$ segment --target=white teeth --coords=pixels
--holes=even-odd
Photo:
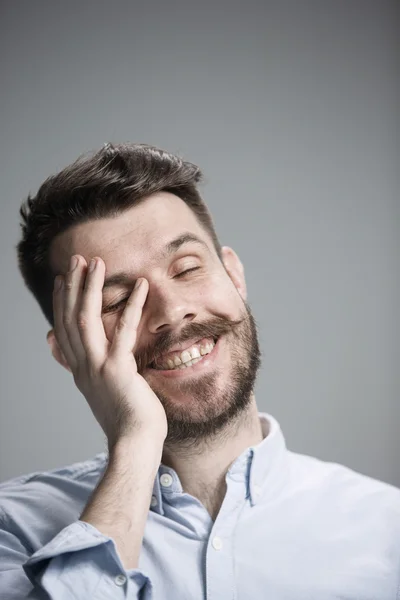
[[[201,355],[204,355],[210,353],[215,345],[216,344],[208,342],[200,348]]]
[[[201,358],[197,358],[192,361],[189,361],[180,365],[177,367],[174,368],[176,369],[185,369],[192,366],[192,365],[201,360],[202,360]]]
[[[176,355],[172,358],[167,358],[164,363],[160,363],[160,364],[157,368],[161,370],[166,369],[173,370],[177,368],[182,369],[193,365],[200,361],[203,357],[211,352],[215,346],[215,342],[209,342],[199,347],[195,345],[192,349],[183,351],[180,356]]]
[[[199,358],[201,355],[199,350],[198,347],[195,346],[191,351],[190,353],[193,360],[194,359]]]
[[[182,363],[186,363],[190,361],[192,357],[191,358],[191,354],[187,351],[183,351],[181,354],[181,359]]]

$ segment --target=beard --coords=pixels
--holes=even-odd
[[[227,383],[223,390],[218,383],[221,368],[217,368],[212,372],[199,377],[188,378],[175,384],[177,393],[191,399],[191,401],[177,404],[174,400],[173,395],[161,389],[154,383],[148,382],[164,407],[168,425],[168,433],[164,444],[171,446],[189,446],[201,441],[212,440],[228,426],[245,416],[246,410],[250,404],[257,373],[261,365],[261,356],[255,320],[248,305],[244,303],[245,309],[241,319],[237,321],[216,317],[204,323],[190,323],[182,330],[178,340],[169,333],[160,334],[156,347],[145,351],[137,357],[138,371],[142,371],[144,366],[149,364],[151,358],[155,359],[168,351],[173,344],[198,337],[198,339],[225,336],[226,351],[230,353],[230,371]]]

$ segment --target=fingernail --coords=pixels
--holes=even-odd
[[[95,260],[97,259],[91,259],[89,266],[89,270],[90,272],[93,271],[96,266],[97,261]]]
[[[55,291],[59,291],[61,289],[63,282],[63,277],[61,276],[57,276],[55,279],[54,287]]]
[[[135,288],[135,290],[139,289],[140,285],[141,285],[143,280],[142,279],[138,279],[136,282],[134,290]]]
[[[69,271],[73,271],[77,265],[78,264],[78,260],[76,256],[72,256],[70,260],[69,269]]]

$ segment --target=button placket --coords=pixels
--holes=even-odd
[[[242,476],[239,480],[235,479],[235,475],[229,477],[227,492],[220,510],[210,533],[206,556],[206,600],[217,600],[220,598],[232,598],[236,588],[233,554],[233,537],[238,518],[243,507],[246,501],[245,494],[245,485]]]
[[[220,537],[218,536],[214,536],[212,543],[213,548],[218,551],[222,549],[223,545],[223,543]]]
[[[171,487],[173,480],[172,476],[168,473],[165,473],[160,476],[160,483],[162,487]]]
[[[124,585],[127,580],[126,576],[120,574],[115,577],[114,581],[116,585],[120,586]]]

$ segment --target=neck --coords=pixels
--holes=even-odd
[[[247,448],[262,442],[263,436],[254,395],[252,393],[252,400],[245,413],[241,414],[238,419],[211,441],[201,441],[197,444],[182,448],[164,446],[162,458],[162,463],[174,469],[180,480],[184,492],[188,493],[197,498],[203,504],[210,514],[214,521],[224,500],[226,489],[225,475],[236,458]]]

